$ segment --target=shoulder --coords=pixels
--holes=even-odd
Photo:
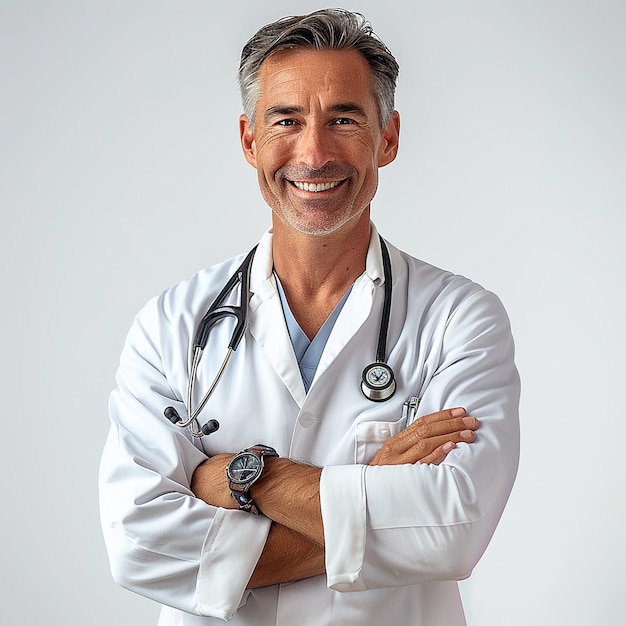
[[[244,255],[242,254],[200,270],[191,276],[168,287],[150,299],[140,310],[134,319],[133,330],[139,330],[156,338],[164,328],[170,331],[173,327],[182,335],[190,335],[197,322],[204,314],[229,278],[242,261]]]
[[[401,288],[403,282],[411,293],[416,294],[421,292],[426,293],[430,297],[467,297],[475,293],[486,291],[483,286],[464,276],[441,268],[415,257],[410,254],[392,246],[389,246],[393,261],[394,277],[394,286]]]
[[[394,269],[394,289],[405,293],[408,310],[419,311],[427,317],[434,316],[441,323],[448,324],[455,318],[480,317],[486,319],[497,319],[508,323],[508,318],[501,301],[498,296],[470,278],[438,267],[391,246]]]

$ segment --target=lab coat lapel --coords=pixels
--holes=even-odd
[[[252,268],[251,277],[251,291],[253,292],[250,303],[250,332],[289,391],[294,400],[300,407],[304,404],[306,393],[287,328],[278,292],[272,273],[273,262],[271,252],[271,230],[260,241]]]

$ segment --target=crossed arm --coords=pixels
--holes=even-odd
[[[266,458],[264,473],[251,489],[251,494],[259,509],[273,521],[263,552],[248,585],[252,588],[293,581],[325,573],[324,532],[321,512],[319,488],[321,468],[297,463],[284,458]],[[467,415],[463,408],[454,408],[424,416],[384,443],[375,455],[369,465],[387,465],[417,463],[440,464],[458,442],[472,443],[479,424],[477,418]],[[226,468],[233,454],[220,454],[210,458],[199,466],[194,473],[191,486],[195,495],[211,505],[226,508],[238,508],[227,486]]]

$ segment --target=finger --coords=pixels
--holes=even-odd
[[[425,415],[420,417],[417,421],[424,423],[430,423],[443,420],[447,420],[453,418],[463,417],[467,415],[466,409],[462,407],[455,407],[450,409],[446,409]]]
[[[429,464],[438,465],[444,461],[450,451],[455,448],[456,444],[449,441],[435,449],[432,453],[419,461],[417,462],[420,464]]]
[[[427,423],[423,423],[418,421],[408,427],[407,437],[410,436],[416,439],[422,439],[439,436],[447,434],[451,434],[465,430],[475,430],[480,426],[477,418],[470,416],[465,416],[446,420]]]
[[[472,430],[467,429],[455,433],[419,440],[411,447],[401,454],[397,454],[393,455],[393,463],[402,464],[409,463],[413,464],[427,458],[439,448],[450,442],[454,444],[461,443],[474,443],[477,434]],[[389,457],[387,457],[385,462],[389,463]]]
[[[423,416],[403,430],[386,441],[376,453],[370,464],[377,465],[408,463],[414,463],[432,454],[434,450],[448,441],[459,442],[470,442],[474,440],[468,431],[476,430],[480,424],[475,417],[467,415],[465,409],[461,407],[456,407]]]
[[[407,426],[395,436],[398,440],[413,438],[418,430],[421,436],[425,436],[422,433],[440,434],[446,431],[446,426],[441,426],[455,421],[457,422],[467,416],[466,408],[460,407],[455,407],[457,408],[447,409],[421,416]],[[448,431],[452,432],[456,428],[452,428]]]
[[[438,437],[446,435],[452,435],[467,430],[476,430],[479,426],[479,422],[475,417],[464,415],[450,418],[451,411],[443,411],[436,414],[438,419],[432,420],[433,414],[424,417],[432,418],[428,421],[421,418],[390,439],[388,443],[394,452],[398,454],[404,453],[420,441],[428,439],[432,437]],[[461,410],[465,414],[465,409]]]

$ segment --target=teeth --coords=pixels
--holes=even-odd
[[[300,189],[309,192],[318,192],[328,190],[333,188],[339,185],[341,181],[322,183],[317,184],[304,182],[292,181],[295,186]]]

